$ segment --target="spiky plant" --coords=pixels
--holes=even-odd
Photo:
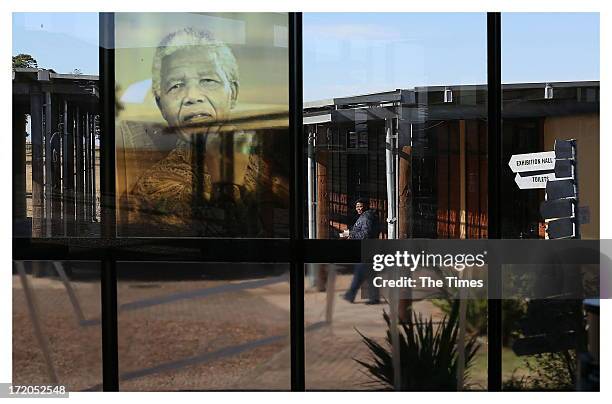
[[[402,324],[399,330],[399,341],[401,370],[400,391],[457,391],[457,378],[456,374],[459,361],[457,342],[459,328],[458,315],[458,300],[452,306],[450,313],[443,318],[442,322],[435,326],[431,317],[425,320],[421,314],[411,316],[406,323]],[[372,355],[373,362],[369,363],[358,359],[353,359],[365,368],[371,380],[368,384],[372,387],[384,390],[394,390],[394,378],[391,342],[390,319],[388,313],[382,312],[387,326],[386,338],[384,345],[358,332],[369,349]],[[475,336],[470,336],[465,343],[465,368],[461,385],[465,386],[474,357],[480,346]]]

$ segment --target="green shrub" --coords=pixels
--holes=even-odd
[[[527,304],[525,300],[515,299],[504,299],[502,302],[502,342],[504,346],[511,346],[514,339],[520,336],[519,324],[519,320],[525,316],[527,312]]]
[[[574,350],[566,350],[560,352],[539,354],[535,356],[535,363],[526,362],[526,365],[532,375],[529,380],[533,390],[545,390],[568,391],[575,390],[576,380],[576,355]]]
[[[525,369],[530,373],[523,375],[520,379],[515,375],[516,369],[509,380],[503,382],[503,390],[514,391],[571,391],[576,389],[576,357],[574,349],[558,352],[540,354],[528,357],[531,359],[523,358]]]
[[[488,307],[487,300],[483,299],[471,299],[466,300],[467,304],[466,317],[466,329],[469,334],[483,335],[487,335],[488,319]],[[446,315],[450,314],[454,300],[450,299],[436,299],[432,301],[434,305],[441,309]]]
[[[511,346],[512,340],[518,336],[518,320],[526,315],[526,305],[525,301],[516,299],[506,299],[502,301],[502,330],[503,346]],[[468,299],[467,303],[466,320],[468,333],[475,334],[480,336],[487,335],[488,330],[488,304],[486,299]],[[453,302],[451,299],[436,299],[432,302],[446,314],[449,315]]]

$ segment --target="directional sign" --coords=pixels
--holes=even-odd
[[[521,172],[535,171],[550,170],[554,170],[555,164],[555,151],[548,151],[546,152],[512,155],[512,156],[508,164],[514,173]]]
[[[555,175],[551,171],[550,173],[546,173],[529,176],[522,176],[518,173],[516,174],[515,179],[516,184],[518,185],[520,189],[536,189],[540,188],[542,189],[546,188],[546,185],[549,180],[555,180]]]
[[[561,159],[570,159],[574,158],[574,149],[573,151],[574,141],[572,140],[559,140],[557,139],[554,146],[556,158]]]
[[[545,185],[546,190],[547,200],[551,200],[565,198],[575,197],[575,191],[574,182],[571,179],[565,180],[550,181]]]
[[[582,321],[582,308],[580,301],[569,300],[576,295],[572,293],[558,295],[554,292],[555,296],[548,299],[531,299],[527,304],[526,316],[521,318],[517,322],[525,338],[517,339],[512,346],[513,351],[519,356],[536,354],[577,348],[583,326]]]
[[[556,160],[554,169],[556,178],[573,178],[574,176],[573,164],[572,160]]]
[[[559,218],[569,218],[575,216],[574,202],[569,199],[562,199],[558,200],[545,201],[540,204],[540,211],[541,215],[544,220]]]
[[[563,350],[575,349],[577,345],[577,340],[575,332],[569,332],[558,334],[533,336],[516,340],[513,344],[512,349],[517,356],[532,355],[543,353],[564,351]]]
[[[576,168],[577,160],[577,143],[575,139],[563,140],[556,139],[554,146],[554,171],[555,179],[547,182],[545,188],[546,201],[541,204],[540,213],[547,222],[546,232],[549,239],[580,238],[581,213],[576,204],[578,197],[578,181]]]
[[[571,219],[558,219],[560,220],[549,221],[547,224],[547,232],[550,239],[555,239],[570,238],[576,236],[575,229],[575,222]]]

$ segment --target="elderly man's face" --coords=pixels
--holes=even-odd
[[[158,104],[164,118],[170,126],[179,128],[180,134],[186,136],[190,132],[184,128],[191,126],[195,127],[227,119],[236,101],[238,89],[238,83],[230,82],[213,53],[203,47],[196,48],[180,50],[164,58],[162,62],[160,90]]]

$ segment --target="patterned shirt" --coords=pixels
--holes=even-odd
[[[167,156],[156,163],[139,178],[131,192],[130,199],[129,221],[131,226],[141,227],[145,235],[187,237],[269,237],[273,232],[269,218],[275,207],[281,207],[289,201],[286,181],[272,172],[270,165],[262,156],[262,151],[258,144],[258,140],[254,134],[243,179],[239,184],[228,182],[213,182],[206,158],[206,150],[198,154],[190,144],[180,142]],[[197,164],[198,156],[203,163]]]

